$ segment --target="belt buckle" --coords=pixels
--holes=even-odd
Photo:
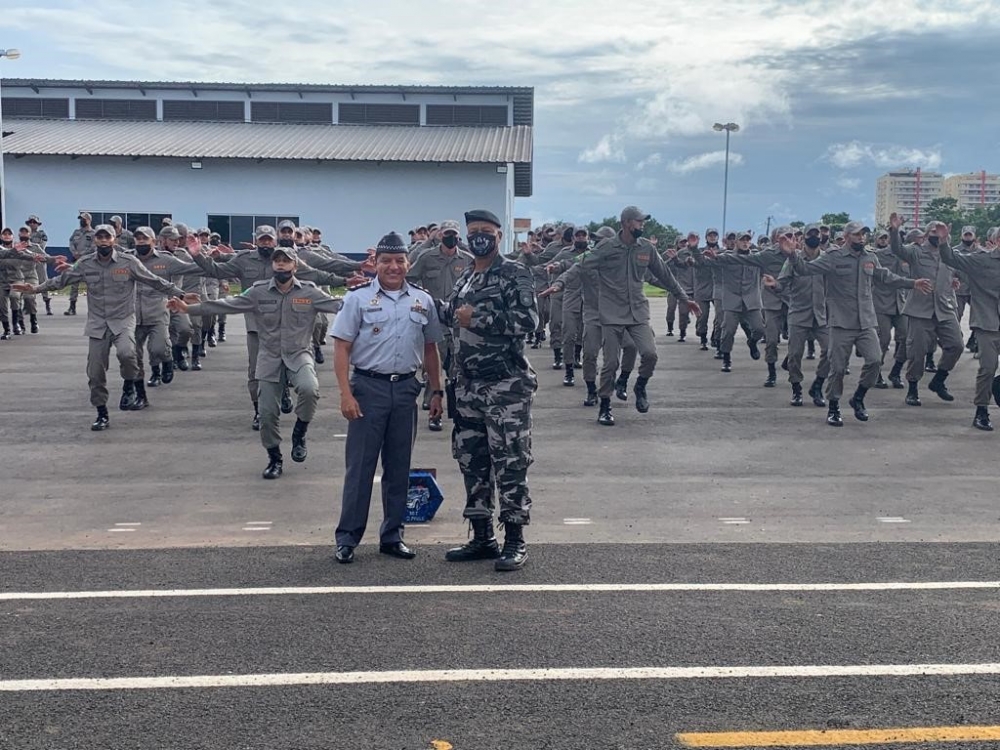
[[[389,378],[390,382],[395,382],[399,381],[401,376],[397,374],[391,374]]]

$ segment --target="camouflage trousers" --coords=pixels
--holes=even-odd
[[[499,496],[499,522],[525,525],[529,524],[531,503],[527,482],[527,471],[532,462],[531,409],[533,394],[537,386],[533,372],[516,377],[492,382],[460,378],[456,384],[456,414],[452,436],[453,457],[457,460],[465,482],[467,499],[463,514],[465,518],[491,518],[494,510],[494,484]]]

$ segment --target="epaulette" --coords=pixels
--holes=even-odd
[[[421,286],[418,285],[411,282],[407,282],[408,286],[410,287],[429,294],[429,293],[426,289]]]
[[[349,291],[353,291],[371,286],[375,279],[370,279],[363,283],[353,287],[351,287]]]
[[[270,284],[271,280],[272,279],[266,279],[264,280],[260,280],[253,283],[252,286],[257,286],[266,285]]]
[[[299,283],[303,285],[304,286],[309,286],[314,288],[318,288],[316,284],[314,282],[302,279],[298,279]]]

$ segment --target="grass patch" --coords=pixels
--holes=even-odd
[[[644,291],[646,296],[652,298],[664,298],[669,295],[666,291],[646,283],[644,285]]]

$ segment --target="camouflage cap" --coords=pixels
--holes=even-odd
[[[210,239],[216,239],[216,238],[221,240],[222,238],[221,234],[218,232],[211,232],[210,237]]]
[[[866,228],[862,222],[854,221],[846,223],[843,229],[843,235],[852,234],[860,234],[864,232]]]
[[[144,236],[152,240],[156,239],[156,235],[152,228],[148,226],[140,226],[133,232],[136,237],[140,236]]]
[[[254,239],[257,240],[263,237],[270,237],[276,240],[277,234],[274,228],[268,225],[261,225],[256,228],[254,235]]]
[[[172,224],[175,228],[180,234],[181,236],[186,237],[189,233],[189,227],[184,223],[179,222]]]
[[[197,229],[196,234],[199,235],[207,234],[211,234],[209,228],[205,227],[201,227]]]
[[[711,228],[706,229],[705,234],[706,238],[709,235],[714,234],[718,236],[719,234],[719,230],[713,227],[709,227]]]
[[[620,218],[622,223],[633,220],[645,221],[651,219],[650,215],[636,206],[632,205],[624,208],[621,213]]]
[[[880,229],[876,234],[876,238],[888,237],[890,236],[888,230],[884,229]]]
[[[40,224],[42,223],[41,219],[36,215],[30,215],[26,221],[27,224],[35,223]]]
[[[282,255],[284,255],[289,261],[297,262],[298,258],[297,251],[291,247],[280,246],[275,248],[271,255],[272,261]]]
[[[807,235],[812,232],[819,234],[820,230],[820,223],[811,223],[805,226],[804,231]]]
[[[738,239],[745,239],[750,240],[754,236],[750,230],[747,230],[738,234]]]
[[[113,224],[122,224],[123,220],[121,216],[117,215],[114,215],[110,217],[109,221]]]
[[[976,227],[971,225],[963,227],[962,232],[963,235],[968,234],[976,235],[977,231]]]
[[[596,235],[602,238],[612,238],[616,236],[615,230],[611,227],[606,225],[601,227],[596,231]]]
[[[789,225],[783,225],[778,227],[775,231],[776,236],[794,235],[794,228]]]
[[[181,235],[174,226],[168,225],[163,227],[159,233],[159,237],[165,239],[177,240],[181,239]]]
[[[106,233],[112,237],[116,237],[116,232],[113,226],[106,224],[102,224],[94,227],[94,233],[95,237],[99,234]]]
[[[929,234],[929,233],[937,231],[938,228],[946,226],[941,222],[936,220],[932,220],[926,225],[925,232]]]
[[[441,222],[439,229],[443,232],[442,233],[449,231],[453,231],[457,233],[461,231],[459,222],[455,220],[445,220]]]
[[[85,211],[83,211],[79,213],[78,218],[82,218],[88,220],[89,222],[92,218],[92,217],[90,213]]]
[[[286,229],[290,229],[295,230],[296,226],[295,222],[287,219],[280,221],[277,227],[279,231]]]
[[[921,230],[913,228],[908,231],[905,236],[905,241],[909,243],[915,242],[923,237],[923,233]]]

